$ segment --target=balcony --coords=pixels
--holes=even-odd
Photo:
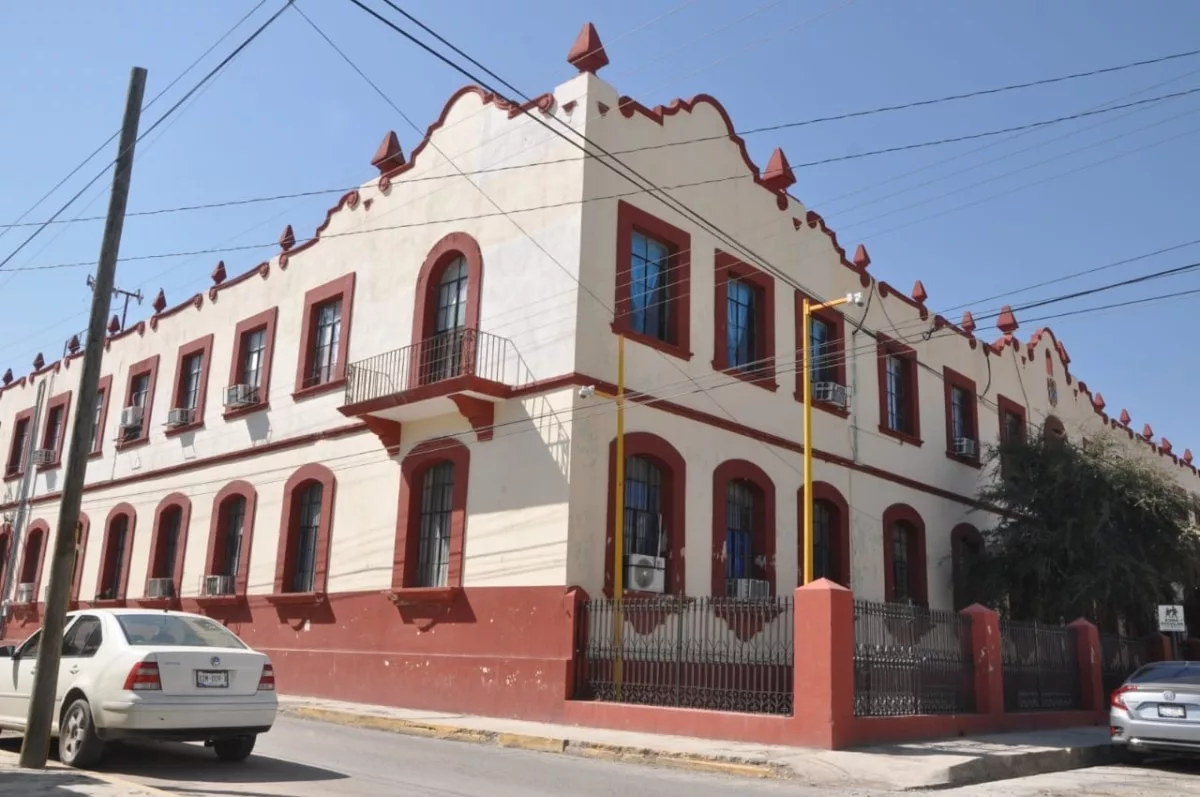
[[[344,404],[339,410],[346,416],[363,418],[389,448],[398,445],[399,424],[459,413],[466,417],[481,439],[490,439],[495,404],[511,395],[514,389],[528,382],[528,371],[511,340],[474,329],[459,329],[429,338],[399,349],[349,364]]]

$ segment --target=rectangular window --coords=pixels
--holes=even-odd
[[[130,406],[145,408],[150,386],[150,373],[143,373],[134,377],[131,384],[130,399]]]
[[[46,450],[58,451],[59,443],[63,430],[63,423],[65,411],[65,407],[61,406],[57,406],[50,409],[43,437],[42,448]]]
[[[240,348],[241,359],[239,365],[239,378],[237,383],[259,388],[262,380],[264,357],[266,349],[267,331],[265,327],[246,332],[242,337]]]
[[[1004,413],[1004,433],[1006,442],[1019,442],[1024,440],[1025,434],[1025,422],[1023,416],[1017,413],[1005,410]]]
[[[915,350],[897,341],[878,335],[877,356],[880,420],[879,427],[880,433],[917,445],[921,445],[920,409],[917,356]]]
[[[244,533],[246,506],[246,501],[238,496],[227,501],[223,508],[225,529],[224,542],[224,549],[221,553],[220,560],[216,565],[217,575],[223,575],[232,578],[236,578],[239,572],[242,541]]]
[[[964,388],[957,386],[951,386],[951,415],[952,437],[956,439],[966,438],[974,440],[975,436],[970,410],[970,403],[974,398]]]
[[[342,301],[339,297],[316,306],[314,317],[314,333],[312,339],[311,366],[305,386],[316,386],[333,380],[338,369],[342,314]]]
[[[758,287],[748,282],[731,277],[726,283],[727,299],[727,326],[726,361],[729,368],[744,371],[757,371],[766,366],[762,361],[761,331],[762,325],[762,292]]]
[[[179,409],[196,410],[199,405],[204,359],[203,351],[188,356],[184,359],[180,378],[179,391]]]
[[[634,341],[680,358],[690,359],[690,308],[691,240],[688,232],[664,222],[628,202],[618,200],[615,257],[615,310],[612,329]]]
[[[826,382],[832,383],[837,382],[837,363],[836,359],[838,355],[833,337],[833,331],[827,322],[810,314],[810,368],[811,380],[814,384]]]
[[[12,475],[22,473],[24,468],[26,446],[28,442],[31,421],[28,416],[17,420],[14,426],[13,438],[8,461],[6,467],[6,475]]]
[[[912,597],[909,572],[909,560],[910,532],[908,528],[900,524],[893,526],[892,535],[893,554],[892,559],[893,599],[898,602],[906,601]]]
[[[101,428],[103,424],[103,418],[106,394],[105,390],[101,389],[97,393],[93,411],[89,450],[93,452],[99,450],[101,437]]]
[[[912,411],[908,361],[898,355],[889,355],[886,359],[886,387],[887,425],[892,431],[907,435],[912,435],[911,417]]]
[[[454,465],[449,462],[441,462],[429,469],[423,477],[420,513],[418,564],[418,587],[443,587],[449,584],[450,541],[452,536],[454,480],[455,476]]]
[[[634,331],[666,343],[675,343],[671,315],[671,250],[668,245],[636,230],[631,236],[630,275],[630,327]]]

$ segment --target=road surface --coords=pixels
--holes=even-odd
[[[223,765],[205,748],[189,745],[131,745],[114,748],[102,768],[105,772],[186,797],[397,797],[588,797],[727,797],[731,794],[748,797],[825,797],[828,788],[809,788],[793,781],[764,781],[717,776],[413,737],[280,717],[272,731],[260,738],[255,755],[242,765]],[[1035,777],[936,792],[937,797],[1157,797],[1200,794],[1200,766],[1170,765],[1141,769],[1111,767]],[[838,789],[838,797],[891,797],[887,793],[851,788]],[[20,741],[6,734],[0,749],[18,751]]]

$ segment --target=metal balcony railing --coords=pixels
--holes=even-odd
[[[397,394],[459,377],[472,376],[493,383],[515,386],[524,378],[525,367],[512,341],[486,332],[465,328],[442,333],[402,348],[368,358],[348,365],[345,404],[349,405]]]

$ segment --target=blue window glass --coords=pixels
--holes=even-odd
[[[727,489],[726,504],[726,580],[753,578],[754,557],[755,489],[751,484],[745,481],[738,480],[730,482]]]
[[[760,315],[762,303],[761,291],[750,283],[731,277],[726,283],[727,299],[727,363],[730,368],[747,371],[755,371],[762,367],[759,334],[761,323]]]
[[[671,286],[674,280],[670,271],[671,250],[666,244],[635,231],[631,236],[630,313],[630,327],[634,331],[668,343],[675,343],[671,321]]]

